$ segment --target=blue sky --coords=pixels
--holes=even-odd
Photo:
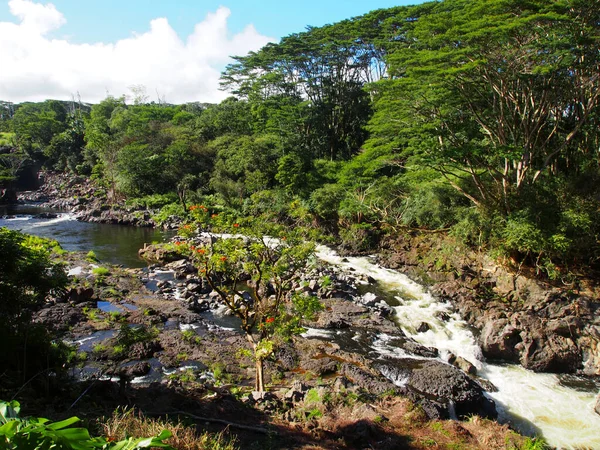
[[[221,1],[203,0],[55,0],[47,3],[53,3],[68,21],[60,30],[53,33],[52,37],[67,37],[75,43],[113,42],[130,36],[132,32],[141,33],[147,30],[151,20],[160,17],[165,17],[181,37],[186,36],[192,32],[195,24],[203,19],[208,12],[215,11],[220,5],[231,9],[230,28],[234,33],[243,29],[247,24],[252,23],[261,34],[278,38],[303,30],[308,25],[319,26],[363,14],[371,10],[401,5],[420,3],[420,0],[317,0],[293,1],[261,0],[257,2],[238,0],[225,0]],[[0,21],[16,21],[10,13],[7,0],[0,7]]]
[[[229,55],[244,55],[289,34],[302,31],[308,26],[320,26],[363,14],[375,9],[416,3],[420,1],[390,0],[357,1],[307,0],[298,2],[225,0],[221,1],[205,0],[56,0],[52,2],[41,0],[0,0],[0,61],[11,70],[0,70],[0,99],[17,102],[80,97],[84,102],[96,103],[108,95],[121,96],[145,88],[149,100],[162,100],[172,103],[196,102],[219,102],[229,94],[219,90],[219,74],[230,61]]]

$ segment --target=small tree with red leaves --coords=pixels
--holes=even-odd
[[[229,223],[220,229],[227,234],[206,245],[186,248],[187,252],[203,277],[227,307],[241,322],[241,328],[252,348],[252,354],[256,367],[256,391],[264,391],[264,361],[274,353],[276,346],[276,336],[287,338],[304,330],[300,327],[302,318],[309,318],[322,307],[319,301],[314,297],[292,294],[291,289],[293,279],[306,269],[314,254],[314,245],[303,240],[300,235],[280,227],[267,225],[248,219],[244,222]]]

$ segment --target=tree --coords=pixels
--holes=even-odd
[[[91,160],[100,161],[104,177],[105,176],[109,184],[109,196],[113,201],[117,194],[117,185],[118,170],[117,168],[118,156],[121,144],[122,132],[113,119],[118,113],[126,108],[125,102],[124,98],[115,98],[110,96],[98,104],[93,106],[90,113],[90,117],[85,121],[85,134],[86,146],[91,155]]]
[[[227,307],[241,322],[241,328],[251,346],[256,370],[256,390],[265,391],[263,362],[275,351],[277,337],[288,337],[301,331],[300,322],[302,318],[310,318],[321,306],[316,298],[291,294],[291,283],[306,267],[314,251],[314,246],[306,242],[296,233],[272,226],[265,226],[261,220],[247,220],[242,224],[223,221],[218,217],[211,220],[208,209],[202,206],[196,205],[190,207],[195,218],[203,225],[211,221],[214,228],[235,233],[231,238],[218,238],[214,243],[197,247],[179,243],[180,250],[190,256],[203,277]]]
[[[25,103],[19,106],[14,115],[12,120],[13,124],[13,130],[16,134],[18,144],[22,151],[26,152],[29,156],[35,159],[43,160],[43,153],[50,144],[53,137],[66,129],[67,125],[67,110],[65,106],[62,102],[54,100],[48,100],[42,103]]]
[[[483,0],[475,2],[450,1],[417,7],[416,18],[406,23],[403,34],[410,39],[410,46],[402,41],[390,56],[390,79],[372,86],[377,112],[371,126],[375,137],[381,139],[386,133],[395,143],[400,155],[419,156],[418,164],[433,167],[446,177],[451,184],[476,205],[500,208],[508,215],[517,205],[512,204],[526,189],[543,179],[562,173],[574,173],[596,158],[591,150],[600,144],[597,119],[600,102],[600,58],[596,50],[599,42],[598,8],[592,9],[584,2],[574,1],[533,2]]]

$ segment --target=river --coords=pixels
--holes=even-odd
[[[380,267],[366,258],[341,258],[327,247],[321,246],[317,249],[319,258],[343,269],[370,276],[377,281],[379,289],[386,291],[394,307],[399,324],[405,333],[424,345],[438,348],[441,358],[451,352],[468,360],[476,366],[480,376],[490,381],[498,388],[498,392],[486,394],[497,402],[500,421],[509,422],[526,434],[542,433],[549,444],[561,448],[573,449],[578,448],[600,449],[600,416],[594,413],[595,397],[600,387],[594,380],[574,376],[533,373],[519,366],[491,364],[485,361],[471,329],[452,309],[451,305],[437,300],[422,287],[401,273]],[[35,218],[38,213],[54,211],[24,205],[0,214],[12,214],[12,218],[0,218],[0,225],[27,233],[57,239],[67,251],[94,251],[101,261],[133,267],[143,267],[145,262],[138,258],[136,251],[145,244],[163,240],[166,234],[158,230],[111,225],[77,222],[72,215],[64,212],[51,219]],[[373,346],[377,352],[391,356],[403,356],[387,344],[384,335]],[[421,334],[415,330],[422,321],[430,324],[430,330]],[[450,315],[450,320],[445,322],[438,319],[440,311]]]
[[[0,226],[38,236],[56,239],[66,251],[88,251],[93,250],[100,261],[113,264],[121,264],[127,267],[146,267],[145,261],[138,257],[137,251],[143,247],[145,243],[162,242],[168,233],[156,229],[81,222],[75,220],[72,214],[44,208],[34,205],[19,205],[15,207],[0,209]],[[57,214],[56,218],[49,219],[36,217],[44,213]]]

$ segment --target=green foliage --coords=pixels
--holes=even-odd
[[[465,199],[457,191],[447,184],[429,183],[416,186],[410,196],[406,199],[404,212],[402,218],[402,222],[407,225],[432,229],[445,228],[457,222],[462,215],[463,211],[463,207],[467,207]]]
[[[257,388],[264,391],[264,382],[262,376],[262,362],[273,354],[276,344],[274,337],[278,335],[285,337],[301,331],[298,314],[311,314],[320,307],[316,300],[292,298],[290,293],[292,280],[300,271],[305,269],[314,250],[313,245],[305,242],[300,234],[277,226],[272,226],[262,220],[243,219],[238,222],[230,222],[225,214],[208,216],[205,206],[192,207],[195,216],[204,220],[212,220],[212,230],[232,233],[234,237],[218,239],[214,244],[200,247],[192,246],[186,243],[178,243],[178,251],[190,257],[208,283],[219,295],[225,304],[241,321],[242,330],[252,344],[254,357],[257,362]],[[246,290],[246,280],[250,280],[247,285],[250,289]]]
[[[125,202],[128,206],[145,208],[146,209],[159,209],[170,204],[175,204],[177,200],[177,195],[173,193],[168,193],[166,194],[155,194],[142,197],[135,198],[129,199]]]
[[[546,450],[546,449],[550,448],[544,440],[545,439],[539,438],[526,438],[524,442],[520,448],[520,450]]]
[[[160,225],[168,221],[174,217],[178,218],[182,218],[186,216],[187,212],[181,204],[177,203],[173,203],[165,205],[161,208],[159,212],[152,217],[155,222]]]
[[[92,274],[98,277],[104,277],[110,275],[110,273],[111,273],[109,269],[105,267],[97,267],[92,269]]]
[[[96,253],[92,250],[90,250],[86,255],[86,261],[93,263],[97,263],[98,261],[98,259]]]
[[[116,342],[126,348],[130,347],[134,344],[140,342],[146,342],[155,339],[158,334],[158,330],[154,329],[149,329],[143,325],[137,326],[131,326],[124,322],[121,326],[116,338]]]
[[[9,132],[0,132],[0,147],[15,147],[16,145],[16,137],[15,133]]]
[[[43,304],[48,295],[63,296],[68,280],[63,268],[50,260],[50,254],[58,248],[57,242],[46,239],[26,236],[16,231],[0,228],[0,340],[3,344],[3,350],[0,354],[0,364],[12,375],[15,371],[23,378],[50,367],[58,369],[65,356],[62,345],[53,345],[45,327],[31,324],[31,311]]]
[[[111,450],[131,450],[143,448],[157,448],[174,449],[162,441],[171,437],[171,433],[164,429],[159,435],[149,438],[130,438],[116,442],[110,442],[106,439],[100,437],[92,438],[86,428],[72,426],[81,420],[75,416],[59,422],[51,422],[47,419],[34,417],[24,418],[19,418],[20,405],[17,401],[8,402],[0,401],[0,447],[4,449],[46,449],[69,450],[92,450],[96,449]]]

